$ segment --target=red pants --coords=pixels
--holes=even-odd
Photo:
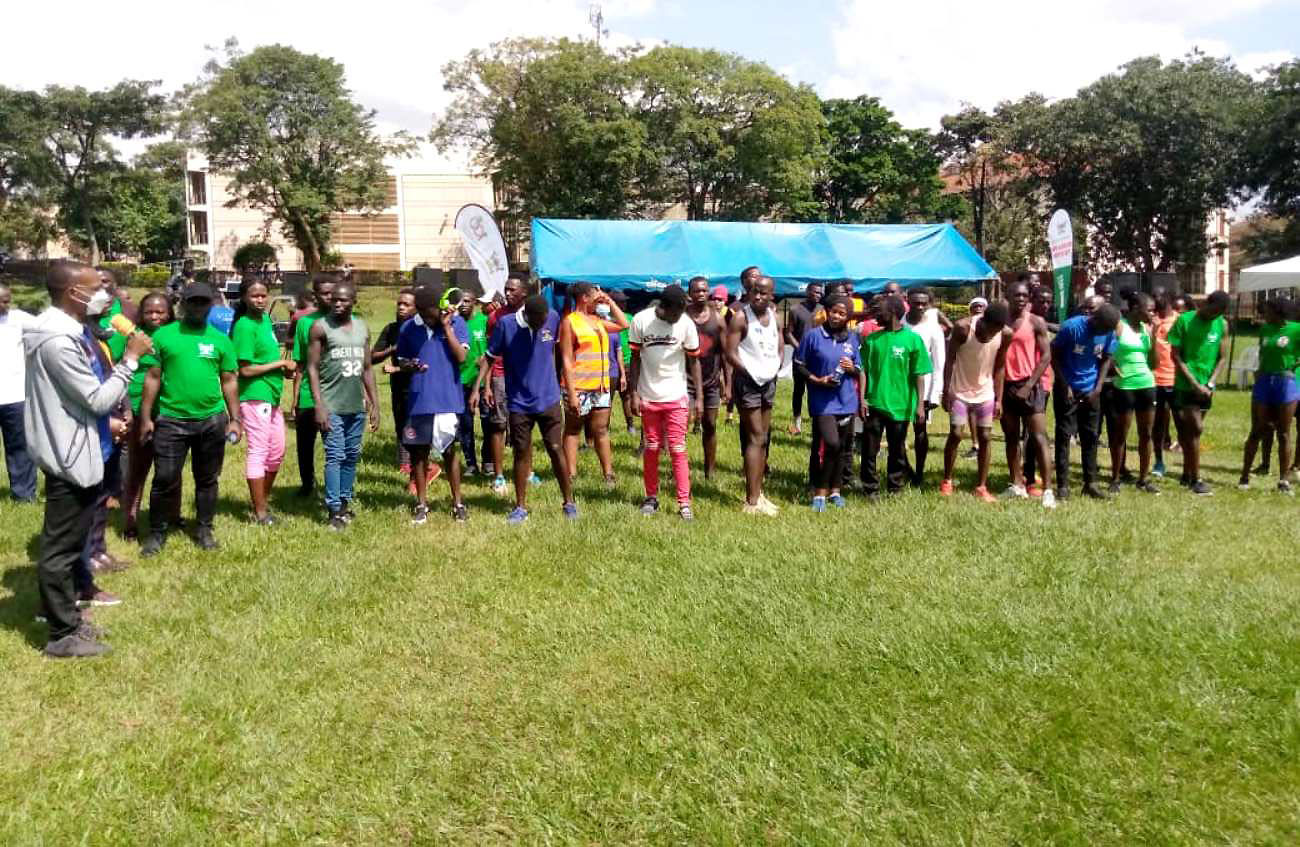
[[[690,480],[686,439],[688,424],[688,400],[684,397],[678,401],[667,403],[641,403],[641,412],[645,446],[643,457],[643,478],[646,496],[657,496],[659,488],[659,464],[660,452],[665,441],[669,450],[679,505],[688,505],[690,501]]]

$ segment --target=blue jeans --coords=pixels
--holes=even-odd
[[[363,412],[344,414],[330,413],[330,429],[323,437],[325,460],[324,478],[326,507],[332,512],[341,508],[342,501],[353,501],[356,471],[361,449],[361,444],[366,418]]]
[[[3,438],[5,458],[12,498],[22,501],[33,501],[36,495],[36,469],[26,447],[23,418],[24,412],[24,402],[0,405],[0,434]]]
[[[465,399],[465,411],[459,414],[458,437],[459,443],[468,468],[472,470],[477,468],[477,461],[474,438],[474,414],[469,411],[469,399],[472,390],[472,386],[462,386]]]

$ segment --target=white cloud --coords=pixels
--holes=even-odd
[[[434,115],[450,102],[442,87],[441,67],[476,47],[515,36],[592,37],[587,0],[492,0],[483,4],[455,0],[385,0],[360,4],[346,0],[322,0],[309,4],[276,0],[229,0],[214,4],[179,4],[162,0],[128,0],[114,4],[97,0],[72,0],[58,5],[58,19],[69,23],[51,34],[51,8],[40,3],[18,2],[5,9],[5,45],[0,51],[0,83],[13,87],[39,88],[52,84],[105,88],[123,78],[160,79],[168,92],[196,79],[209,56],[204,45],[218,46],[234,35],[244,50],[276,42],[333,58],[344,65],[349,85],[360,102],[378,110],[382,127],[400,127],[420,136],[427,134]],[[652,14],[656,0],[606,0],[603,4],[611,44],[633,43],[616,29],[620,20]],[[32,33],[32,37],[11,37],[19,33]]]
[[[1217,56],[1229,53],[1228,45],[1219,39],[1194,36],[1214,25],[1273,4],[1277,0],[1102,0],[1046,3],[1039,0],[1000,0],[996,3],[942,2],[882,3],[875,0],[848,0],[832,29],[836,69],[820,88],[826,96],[852,97],[864,93],[879,97],[906,125],[936,127],[941,116],[954,110],[964,101],[986,108],[1035,90],[1053,98],[1067,96],[1134,57],[1155,54],[1168,58],[1178,57],[1194,47]],[[1276,61],[1279,54],[1267,54],[1264,61]]]

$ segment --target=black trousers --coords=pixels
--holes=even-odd
[[[810,457],[810,483],[814,489],[833,489],[842,488],[843,467],[846,454],[851,458],[855,415],[850,414],[845,416],[821,415],[813,417],[812,437]]]
[[[807,378],[799,373],[797,367],[793,373],[792,414],[794,418],[801,418],[807,384]]]
[[[1098,475],[1097,457],[1102,415],[1100,408],[1085,402],[1075,402],[1069,398],[1070,392],[1065,386],[1058,382],[1053,392],[1053,405],[1055,420],[1054,441],[1054,455],[1056,487],[1068,489],[1070,484],[1069,467],[1071,438],[1077,434],[1081,448],[1083,479],[1085,485],[1094,483]]]
[[[80,561],[87,542],[96,505],[102,491],[102,484],[84,488],[46,473],[45,510],[37,570],[37,577],[43,612],[49,624],[49,641],[58,640],[76,631],[81,623],[81,616],[77,606],[78,590],[74,583],[74,570]]]
[[[302,488],[312,490],[315,486],[315,450],[319,429],[316,422],[314,408],[305,409],[299,408],[295,415],[294,423],[296,439],[296,453]]]
[[[224,413],[202,420],[188,421],[161,417],[156,421],[154,434],[155,468],[150,500],[151,531],[164,531],[180,512],[181,479],[187,455],[192,455],[192,473],[195,485],[196,516],[199,527],[211,529],[216,509],[219,479],[224,459],[227,417]]]
[[[898,421],[875,409],[871,409],[866,420],[862,436],[862,452],[860,477],[868,494],[878,493],[880,488],[876,462],[883,437],[887,444],[887,487],[889,493],[898,493],[906,483],[909,469],[907,458],[907,436],[910,421]]]
[[[121,457],[124,452],[119,444],[115,448],[106,463],[100,492],[94,511],[82,563],[85,570],[85,582],[89,582],[90,571],[88,570],[90,559],[107,552],[106,533],[109,521],[108,501],[112,498],[120,498],[122,489]],[[84,587],[79,573],[79,590]]]

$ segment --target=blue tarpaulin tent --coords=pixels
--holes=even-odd
[[[858,292],[872,292],[895,280],[905,287],[914,285],[955,286],[997,278],[996,272],[951,225],[872,225],[536,219],[532,221],[532,267],[538,279],[567,283],[588,280],[610,290],[652,291],[699,276],[738,292],[740,270],[754,264],[775,280],[778,297],[800,293],[807,282],[850,279]]]

